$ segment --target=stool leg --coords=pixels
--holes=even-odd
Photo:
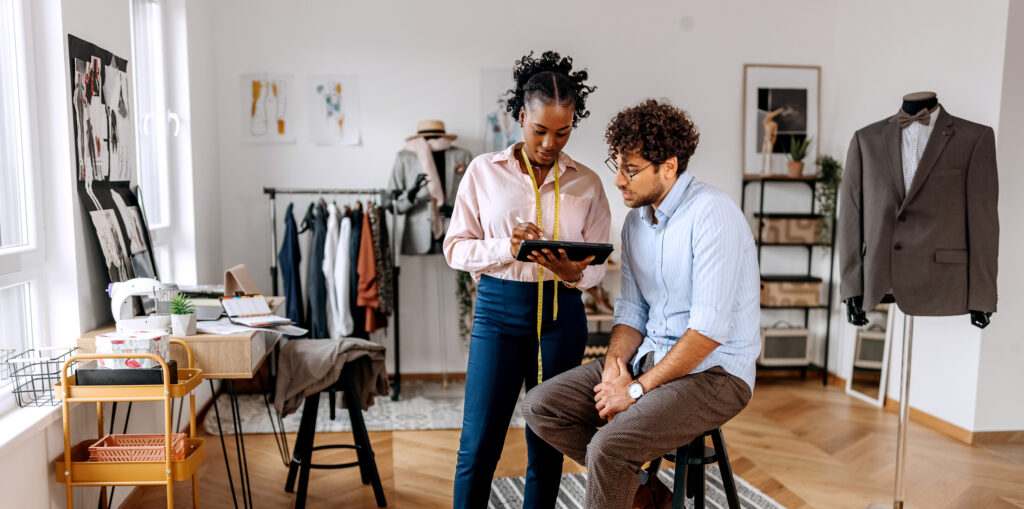
[[[337,391],[332,387],[329,391],[329,416],[331,421],[336,420],[336,397]]]
[[[676,456],[676,464],[673,482],[673,498],[672,509],[683,509],[686,497],[686,481],[688,468],[689,454],[689,446],[682,446],[677,449]]]
[[[343,381],[343,397],[349,414],[353,437],[356,448],[359,469],[362,483],[366,485],[371,483],[370,466],[370,457],[366,452],[371,449],[362,443],[361,438],[365,430],[365,424],[362,419],[361,408],[356,393],[355,385],[350,372],[346,371],[342,373]]]
[[[312,461],[312,455],[314,442],[316,418],[319,401],[319,392],[307,397],[303,411],[302,422],[299,424],[306,424],[306,437],[300,458],[301,464],[299,468],[298,490],[296,500],[295,509],[304,509],[305,504]],[[306,419],[307,412],[311,415],[311,419]]]
[[[705,503],[705,469],[704,465],[695,465],[691,472],[694,487],[693,494],[694,503],[693,505],[694,509],[704,509]]]
[[[308,398],[304,404],[298,432],[290,463],[289,464],[289,470],[286,482],[285,492],[294,492],[294,485],[299,468],[307,446],[307,438],[311,429],[315,432],[316,405],[310,405]]]
[[[345,382],[346,386],[343,395],[350,413],[355,442],[358,447],[357,452],[359,460],[361,474],[367,475],[372,486],[378,507],[386,507],[387,503],[375,461],[371,444],[362,414],[361,407],[354,383],[350,374],[346,374]],[[367,478],[364,477],[364,484]]]
[[[724,438],[721,429],[717,428],[711,435],[719,468],[721,474],[723,486],[727,499],[728,505],[730,509],[740,509],[738,495],[732,470],[724,443]]]

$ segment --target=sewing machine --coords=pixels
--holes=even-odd
[[[111,299],[111,310],[116,323],[116,332],[125,332],[166,329],[169,333],[171,327],[170,322],[169,306],[170,300],[176,296],[178,289],[176,285],[165,284],[150,278],[136,278],[128,281],[113,283],[108,286],[107,292]],[[134,316],[133,297],[150,297],[155,303],[155,308],[153,314]]]

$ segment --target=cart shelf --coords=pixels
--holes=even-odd
[[[68,377],[70,393],[69,402],[84,401],[101,401],[105,402],[118,401],[164,401],[164,388],[163,384],[145,385],[131,385],[127,386],[115,385],[93,385],[85,386],[77,385],[76,375],[72,375]],[[169,393],[170,398],[179,398],[187,396],[202,382],[201,369],[195,368],[178,368],[178,383],[170,385]],[[62,399],[63,393],[61,383],[57,382],[54,387],[57,399]]]
[[[141,485],[162,485],[166,483],[165,461],[141,462],[101,462],[89,461],[89,447],[99,439],[91,439],[80,442],[71,449],[71,470],[66,470],[63,453],[55,459],[57,481],[63,483],[65,478],[64,472],[71,472],[72,486]],[[183,460],[171,462],[172,482],[187,480],[194,475],[205,458],[204,440],[200,438],[186,438],[187,455]]]

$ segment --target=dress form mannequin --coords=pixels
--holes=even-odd
[[[913,115],[924,109],[931,110],[938,106],[938,100],[936,94],[929,92],[920,92],[904,95],[901,110],[908,114]],[[864,309],[863,308],[863,296],[854,296],[845,300],[848,323],[858,326],[863,326],[869,323]],[[985,328],[990,322],[991,312],[986,312],[974,310],[970,310],[971,323],[979,328]],[[894,298],[890,295],[886,295],[881,302],[895,302]]]

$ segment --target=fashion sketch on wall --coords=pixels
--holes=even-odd
[[[783,66],[748,64],[744,66],[744,115],[743,119],[744,153],[744,175],[772,175],[784,172],[791,145],[811,137],[817,139],[820,97],[820,68],[811,66]]]
[[[318,145],[358,145],[360,141],[359,98],[358,77],[350,75],[314,75],[310,77],[307,91],[309,100],[308,109],[310,136],[311,141]]]
[[[79,181],[129,181],[135,170],[134,138],[130,118],[129,98],[131,93],[128,82],[127,60],[69,34],[68,39],[72,98],[73,131],[75,146],[76,173]]]
[[[512,69],[482,69],[481,74],[481,112],[483,117],[482,130],[482,138],[484,142],[481,153],[498,152],[523,140],[523,132],[518,120],[509,113],[506,108],[507,103],[505,95],[512,83]]]
[[[68,47],[71,88],[71,107],[75,148],[75,171],[79,196],[96,236],[110,281],[117,282],[137,277],[157,277],[151,240],[141,205],[131,186],[131,181],[136,172],[135,153],[127,60],[72,35],[68,35]]]
[[[239,100],[241,117],[242,141],[250,143],[289,143],[295,141],[292,104],[290,95],[293,89],[291,75],[259,73],[259,74],[243,74],[240,79],[240,95]]]

